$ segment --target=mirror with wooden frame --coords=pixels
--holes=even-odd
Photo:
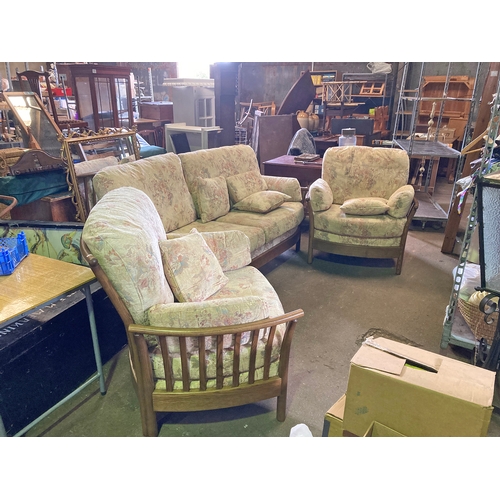
[[[77,213],[76,219],[81,222],[85,221],[95,201],[92,185],[92,178],[98,171],[106,166],[122,162],[138,160],[140,157],[138,144],[135,130],[119,129],[103,129],[96,133],[92,131],[83,134],[77,133],[71,134],[67,137],[60,136],[63,147],[63,157],[67,163],[67,181]]]
[[[57,157],[61,157],[61,144],[59,138],[61,131],[53,119],[44,106],[40,98],[36,93],[30,92],[5,92],[3,96],[13,114],[15,125],[26,147],[33,149],[40,149],[52,156]]]

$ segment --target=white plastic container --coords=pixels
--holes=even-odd
[[[341,130],[341,134],[338,141],[339,146],[355,146],[356,144],[356,130],[353,128],[345,128]]]

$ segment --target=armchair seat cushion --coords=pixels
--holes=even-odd
[[[225,273],[229,281],[221,290],[202,302],[165,304],[154,306],[148,311],[150,325],[157,326],[179,328],[194,328],[206,326],[220,326],[250,322],[283,314],[283,307],[275,290],[263,274],[254,267],[249,266]],[[190,389],[199,388],[199,347],[197,338],[190,337],[185,344],[189,357]],[[180,347],[176,338],[167,338],[174,381],[174,389],[182,389],[182,374],[180,356]],[[159,347],[150,341],[150,350],[156,389],[165,389],[165,376]],[[208,336],[205,340],[207,373],[207,388],[215,388],[215,358],[217,354],[215,342]],[[233,360],[233,344],[230,336],[225,336],[223,346],[224,374],[224,386],[232,384]],[[247,383],[250,354],[248,343],[250,339],[250,332],[245,332],[242,336],[242,344],[240,352],[240,383]],[[281,324],[276,330],[271,353],[270,377],[278,374],[279,354],[284,328]],[[255,380],[263,379],[264,349],[257,348]],[[259,343],[264,341],[265,337],[261,330]]]
[[[355,215],[348,215],[343,212],[338,204],[334,204],[328,210],[321,212],[315,214],[314,218],[315,230],[342,236],[360,238],[400,238],[403,233],[406,221],[406,218],[395,218],[385,214],[368,216],[364,215],[359,216]],[[319,237],[316,233],[314,237]]]

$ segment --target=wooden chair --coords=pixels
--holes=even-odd
[[[101,267],[82,239],[81,244],[82,255],[88,263],[122,319],[126,330],[133,383],[139,400],[143,434],[147,436],[158,436],[157,412],[185,412],[225,408],[248,404],[267,399],[277,397],[277,421],[285,421],[289,357],[291,344],[296,322],[304,314],[301,309],[280,316],[251,323],[215,328],[179,329],[153,327],[135,324],[128,310]],[[147,342],[147,336],[156,336],[161,349],[164,370],[166,375],[166,389],[156,389]],[[191,389],[189,375],[186,342],[190,338],[196,338],[199,348],[200,370],[200,389]],[[205,358],[205,341],[209,337],[216,338],[217,354],[216,369],[217,375],[216,388],[207,388],[207,367],[204,362]],[[182,373],[182,389],[174,389],[174,381],[167,342],[167,338],[177,338],[180,346]],[[222,353],[224,338],[231,335],[234,346],[233,375],[231,387],[223,386],[223,358]],[[251,352],[248,382],[239,384],[240,353],[242,334],[251,331]],[[270,376],[271,349],[276,328],[283,324],[287,326],[281,346],[278,375]],[[266,330],[265,360],[263,380],[255,380],[255,366],[258,347],[259,331]]]

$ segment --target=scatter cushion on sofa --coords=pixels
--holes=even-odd
[[[261,213],[267,213],[280,206],[286,201],[290,201],[291,197],[281,192],[267,190],[254,193],[241,200],[233,205],[233,208],[237,210]]]
[[[348,215],[380,215],[386,213],[389,208],[388,202],[385,198],[371,197],[367,197],[363,198],[356,198],[347,200],[341,205],[340,210]]]
[[[228,190],[225,178],[222,175],[214,178],[198,178],[197,183],[197,189],[199,209],[199,215],[203,223],[205,223],[227,214],[230,210],[230,206]]]
[[[407,214],[413,199],[415,191],[413,186],[409,185],[404,185],[395,191],[388,200],[389,211],[388,209],[387,214],[393,217],[398,218],[405,217]]]
[[[194,229],[187,235],[180,238],[159,241],[165,276],[178,302],[190,302],[203,301],[223,288],[228,281],[216,257],[198,230]]]
[[[229,195],[232,202],[236,203],[242,200],[248,196],[254,193],[267,190],[267,185],[260,172],[253,170],[227,177],[226,179]]]

